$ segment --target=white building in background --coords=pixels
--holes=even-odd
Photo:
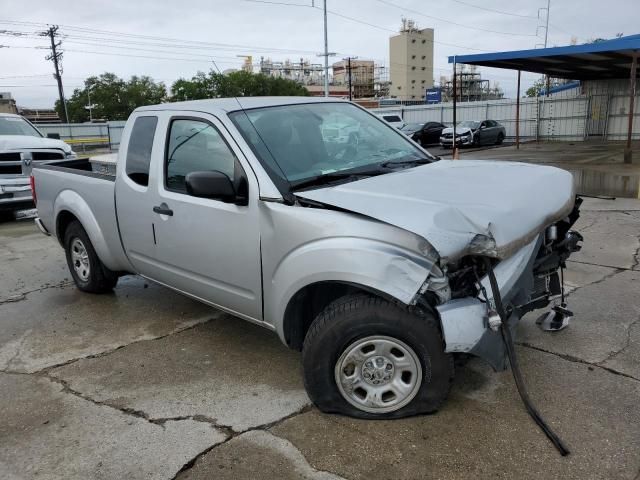
[[[419,29],[414,21],[403,18],[400,33],[389,38],[390,76],[390,84],[389,95],[400,100],[420,100],[424,98],[426,89],[433,87],[434,30],[430,28]]]

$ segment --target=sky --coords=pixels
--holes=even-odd
[[[89,76],[109,71],[127,79],[132,75],[147,75],[170,86],[177,78],[189,78],[198,71],[210,71],[214,59],[219,69],[240,68],[244,60],[237,55],[253,55],[254,65],[262,56],[277,60],[307,58],[318,64],[324,60],[316,55],[323,51],[323,29],[322,0],[129,0],[2,0],[0,11],[0,92],[10,91],[20,107],[50,108],[57,97],[52,62],[46,60],[48,39],[36,36],[50,24],[59,25],[63,53],[63,82],[67,97]],[[329,51],[338,53],[331,62],[351,55],[389,65],[389,37],[399,30],[402,16],[415,20],[420,28],[435,28],[434,78],[452,74],[447,56],[540,47],[544,42],[544,23],[546,0],[327,0]],[[580,44],[595,38],[612,38],[619,33],[626,35],[640,33],[640,0],[551,0],[548,46],[568,45],[574,37]],[[508,70],[482,69],[483,77],[499,83],[508,97],[515,97],[516,73]],[[537,74],[523,74],[523,91],[537,78]]]

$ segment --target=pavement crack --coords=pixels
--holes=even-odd
[[[104,357],[110,355],[119,350],[132,345],[143,342],[151,342],[163,339],[176,334],[184,332],[208,323],[217,319],[219,317],[212,317],[205,320],[196,322],[174,330],[165,334],[151,338],[143,338],[109,349],[97,353],[85,355],[67,360],[32,372],[26,372],[24,373],[39,374],[49,374],[52,370],[68,366],[82,360],[98,358]],[[23,372],[14,372],[18,374]]]
[[[573,262],[576,263],[587,264],[591,265],[604,267],[608,268],[612,268],[615,270],[612,272],[607,274],[601,278],[597,280],[587,284],[574,287],[568,292],[565,295],[567,298],[579,290],[584,288],[599,284],[606,281],[619,274],[629,270],[630,269],[593,264],[585,262]]]
[[[153,419],[153,422],[165,422],[173,420],[185,420],[187,419],[209,423],[213,426],[223,431],[227,436],[226,440],[214,444],[199,453],[182,466],[179,470],[171,479],[176,480],[180,474],[191,469],[197,462],[201,458],[214,449],[217,448],[235,438],[248,432],[255,431],[264,431],[274,435],[268,430],[279,424],[292,418],[312,410],[313,406],[308,404],[292,413],[272,422],[263,424],[240,431],[233,430],[231,426],[218,424],[216,419],[200,415],[181,417]]]
[[[64,288],[73,285],[73,281],[62,281],[56,284],[42,286],[36,289],[31,290],[23,292],[19,292],[5,299],[0,300],[0,305],[8,303],[13,303],[22,301],[26,300],[28,295],[32,293],[41,292],[45,290],[56,288]]]
[[[164,425],[152,421],[145,412],[127,407],[116,405],[107,401],[99,401],[79,391],[72,388],[67,381],[48,374],[47,373],[37,375],[59,385],[62,387],[62,392],[72,395],[99,406],[111,408],[117,410],[121,413],[141,419],[165,429]]]
[[[601,366],[608,361],[620,354],[628,348],[631,344],[631,332],[635,325],[640,322],[640,317],[627,326],[626,329],[627,337],[624,346],[618,350],[609,354],[605,359],[597,363],[596,365]]]
[[[640,382],[640,379],[622,372],[616,370],[612,368],[604,366],[598,363],[592,363],[570,355],[562,354],[539,347],[525,342],[516,342],[517,345],[528,348],[538,351],[556,356],[570,362],[575,363],[579,363],[594,368],[598,368],[606,371],[610,373],[628,378],[632,380]]]

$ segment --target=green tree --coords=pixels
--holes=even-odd
[[[89,111],[86,107],[89,103],[89,96],[92,104],[92,115],[94,119],[115,120],[126,120],[134,109],[141,106],[161,103],[166,100],[166,86],[162,83],[157,83],[147,76],[133,76],[127,82],[112,73],[105,73],[100,75],[87,78],[84,82],[84,87],[75,89],[72,95],[67,100],[67,109],[70,122],[84,122],[89,120]],[[59,115],[62,113],[62,107],[57,100],[55,107]]]
[[[532,86],[526,90],[526,97],[537,97],[542,93],[540,92],[546,88],[546,79],[544,75],[534,82]]]
[[[173,83],[171,90],[171,101],[179,101],[212,98],[227,97],[258,96],[306,96],[310,95],[305,87],[291,80],[272,77],[262,74],[255,74],[243,70],[232,72],[228,74],[221,74],[212,70],[207,74],[199,72],[189,80],[180,79]]]

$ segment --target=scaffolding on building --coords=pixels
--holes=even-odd
[[[480,73],[475,66],[468,67],[461,65],[457,73],[456,88],[456,101],[465,102],[491,100],[495,100],[504,98],[504,93],[497,83],[491,84],[488,79],[483,79]],[[441,77],[442,101],[452,101],[454,95],[453,90],[453,80],[446,77]]]
[[[320,64],[315,64],[302,58],[297,62],[287,59],[283,61],[274,61],[269,58],[261,57],[259,67],[260,73],[277,78],[282,78],[291,80],[303,85],[319,85],[323,84],[324,78],[324,67]]]

